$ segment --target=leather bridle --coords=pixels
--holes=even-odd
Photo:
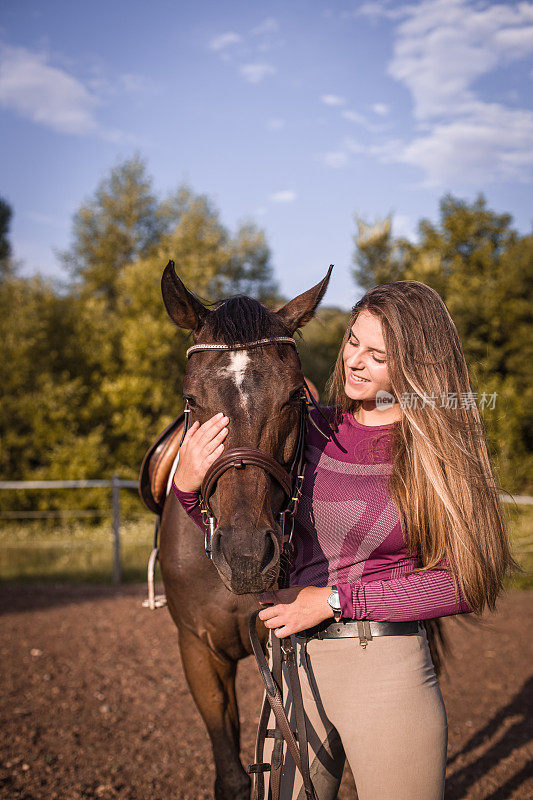
[[[291,529],[289,533],[289,542],[292,535],[293,519],[298,507],[303,480],[305,438],[309,416],[308,409],[308,402],[304,386],[302,386],[296,447],[289,469],[286,469],[270,455],[258,449],[242,447],[226,450],[209,468],[203,480],[200,492],[201,511],[205,528],[205,550],[207,558],[211,558],[211,546],[212,538],[217,526],[217,521],[211,506],[211,499],[221,476],[230,469],[243,469],[249,466],[259,467],[272,477],[283,490],[286,500],[284,507],[278,514],[278,521],[285,538],[285,524],[287,518],[291,519]],[[208,351],[230,351],[248,349],[270,345],[288,344],[296,348],[296,343],[292,338],[279,336],[230,346],[222,343],[195,344],[186,351],[187,359],[195,352]],[[191,410],[187,400],[184,408],[185,422],[182,443],[189,427]]]

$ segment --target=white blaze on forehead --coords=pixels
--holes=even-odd
[[[250,359],[246,351],[242,350],[230,353],[230,362],[228,366],[225,370],[226,376],[233,378],[236,386],[240,394],[241,401],[241,405],[245,406],[248,400],[247,396],[242,387],[246,369],[250,361]]]

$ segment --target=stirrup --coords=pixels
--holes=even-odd
[[[153,610],[166,606],[167,604],[166,596],[163,594],[155,595],[155,567],[158,557],[159,549],[158,547],[154,547],[149,558],[147,571],[148,597],[142,601],[142,606]]]

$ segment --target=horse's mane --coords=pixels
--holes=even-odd
[[[246,296],[236,296],[224,301],[213,309],[206,322],[205,330],[214,341],[221,342],[231,347],[264,338],[276,336],[292,336],[291,332],[277,315],[258,301]]]

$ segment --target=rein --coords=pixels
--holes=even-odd
[[[282,640],[272,635],[272,673],[270,670],[257,633],[256,622],[259,610],[252,613],[249,622],[249,632],[252,647],[266,691],[260,718],[256,743],[256,763],[249,767],[249,771],[254,777],[254,800],[264,800],[264,772],[271,771],[270,794],[273,800],[279,799],[283,761],[283,741],[285,740],[296,765],[302,776],[307,800],[317,800],[310,776],[306,724],[295,652],[290,636]],[[253,448],[240,447],[227,450],[209,468],[203,480],[200,493],[201,511],[205,528],[205,553],[211,559],[211,544],[217,525],[210,501],[221,476],[229,469],[244,469],[248,466],[259,467],[269,474],[281,487],[286,497],[285,505],[277,517],[284,539],[281,561],[279,588],[287,587],[292,549],[291,540],[304,477],[305,455],[305,438],[309,421],[323,437],[330,439],[316,424],[309,414],[309,404],[316,408],[331,430],[331,426],[316,402],[304,380],[300,401],[297,442],[290,468],[286,469],[267,453]],[[186,351],[187,359],[197,351],[234,351],[275,344],[288,344],[297,349],[294,339],[287,337],[273,337],[231,346],[219,343],[195,344]],[[296,718],[296,735],[292,729],[284,709],[282,687],[282,661],[287,664]],[[271,764],[262,763],[265,737],[275,738]],[[185,407],[185,424],[180,446],[189,428],[191,410],[187,401]],[[274,730],[267,729],[271,708],[277,725]],[[286,530],[287,516],[290,520],[290,531]]]

